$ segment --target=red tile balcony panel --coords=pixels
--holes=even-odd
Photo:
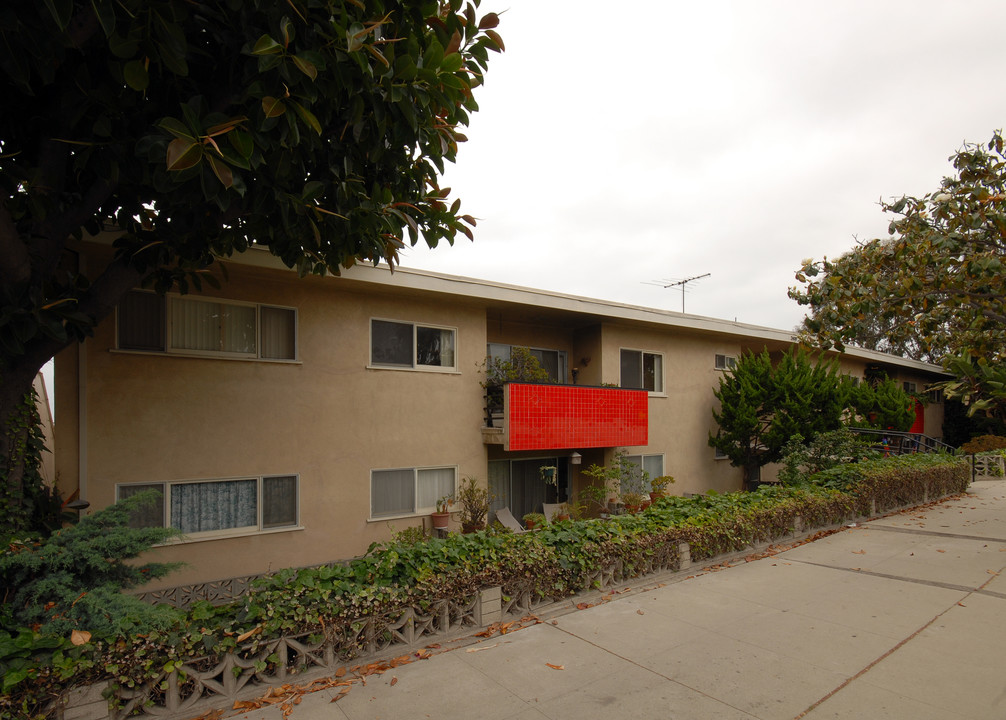
[[[514,383],[506,385],[504,390],[505,428],[505,448],[510,451],[647,445],[648,441],[648,396],[646,390],[562,385]]]

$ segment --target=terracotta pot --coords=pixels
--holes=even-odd
[[[526,521],[525,522],[525,529],[527,530],[531,530],[536,529],[537,525],[535,521],[533,520],[528,520]]]
[[[557,514],[554,519],[556,521],[560,521],[569,520],[570,516],[567,514]]]
[[[450,513],[446,512],[443,513],[435,512],[431,514],[433,526],[434,529],[447,529],[450,516]]]
[[[655,492],[650,492],[649,494],[651,502],[656,502],[660,498],[664,497],[664,493],[661,491],[657,491]]]

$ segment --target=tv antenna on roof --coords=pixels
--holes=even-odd
[[[681,312],[685,313],[685,292],[687,284],[700,279],[711,276],[711,273],[705,273],[705,274],[690,277],[679,280],[663,280],[652,282],[646,284],[658,285],[666,289],[672,287],[680,286],[682,293],[682,307]]]

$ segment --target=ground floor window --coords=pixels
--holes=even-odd
[[[626,460],[635,465],[641,478],[645,479],[644,486],[644,492],[650,492],[649,481],[657,477],[664,475],[664,454],[639,454],[637,455],[627,455]],[[645,473],[645,477],[641,474]]]
[[[297,526],[299,522],[299,484],[297,475],[285,475],[211,480],[124,484],[117,486],[117,499],[122,500],[147,490],[154,490],[161,494],[158,501],[137,511],[130,522],[135,527],[175,527],[187,536],[211,533],[252,532]]]
[[[567,463],[555,457],[514,460],[493,460],[488,463],[489,489],[493,496],[492,513],[507,506],[518,521],[526,514],[532,512],[543,513],[543,504],[564,502],[569,498]],[[540,467],[557,467],[557,479],[554,485],[543,480]]]
[[[371,518],[377,518],[428,513],[435,511],[438,498],[455,495],[457,488],[457,467],[432,467],[430,468],[411,468],[381,469],[371,471]]]

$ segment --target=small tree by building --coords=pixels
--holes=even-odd
[[[728,457],[732,465],[743,468],[745,487],[750,488],[757,479],[761,466],[781,459],[784,446],[796,433],[809,438],[821,433],[840,428],[849,409],[852,386],[850,381],[839,374],[836,362],[819,361],[813,364],[804,350],[788,351],[775,364],[767,350],[759,354],[748,353],[741,357],[735,367],[722,377],[714,394],[720,406],[712,412],[719,427],[716,433],[709,435],[709,444]]]

